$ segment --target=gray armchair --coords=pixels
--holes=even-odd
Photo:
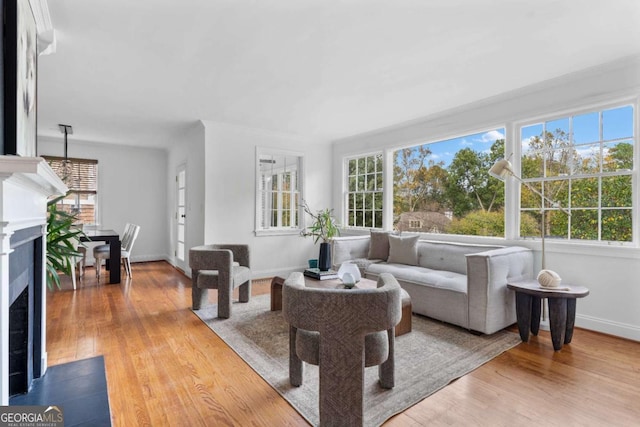
[[[319,409],[321,425],[363,425],[364,367],[379,365],[380,386],[391,389],[394,385],[394,328],[401,320],[401,288],[393,276],[384,272],[379,276],[377,289],[337,289],[305,287],[305,280],[302,273],[292,273],[284,283],[283,292],[283,314],[290,327],[290,383],[294,386],[300,386],[303,381],[303,361],[319,366]]]
[[[231,299],[234,288],[239,288],[239,302],[248,302],[250,298],[251,288],[250,253],[248,245],[238,244],[212,244],[191,248],[189,252],[189,265],[192,271],[192,301],[193,309],[197,310],[207,303],[208,289],[218,289],[218,318],[229,318],[231,314]]]

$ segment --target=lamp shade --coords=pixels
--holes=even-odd
[[[498,179],[503,180],[507,177],[507,175],[511,174],[513,175],[511,163],[506,159],[499,160],[490,168],[489,173],[492,176]]]

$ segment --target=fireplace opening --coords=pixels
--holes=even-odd
[[[9,255],[9,362],[8,370],[9,388],[9,395],[28,393],[33,379],[41,377],[42,368],[42,346],[43,294],[42,290],[43,280],[43,230],[41,226],[36,226],[16,231],[11,237],[10,244],[12,251]]]
[[[16,300],[11,304],[9,312],[10,319],[9,326],[9,394],[14,395],[27,392],[29,385],[29,366],[32,362],[29,353],[30,330],[31,328],[29,320],[29,287],[27,286]]]

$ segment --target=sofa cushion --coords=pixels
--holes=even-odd
[[[416,266],[418,263],[418,258],[417,243],[420,235],[408,236],[401,236],[389,235],[389,246],[390,244],[388,262],[391,263],[397,263]]]
[[[467,276],[463,274],[448,271],[428,269],[428,268],[389,263],[381,263],[370,265],[366,271],[366,276],[374,275],[376,276],[384,272],[392,274],[400,283],[404,282],[408,282],[431,287],[445,289],[466,294],[467,292]]]
[[[436,270],[450,271],[462,274],[467,274],[467,268],[466,255],[476,253],[483,252],[488,250],[500,248],[500,246],[471,244],[456,243],[450,242],[438,242],[421,240],[418,244],[418,261],[417,265]]]
[[[370,243],[368,255],[368,259],[378,259],[387,260],[389,256],[389,238],[390,232],[384,231],[370,230]]]
[[[370,240],[369,236],[349,236],[347,237],[340,237],[332,239],[332,251],[333,265],[339,267],[343,262],[350,261],[361,258],[366,258],[368,253]]]

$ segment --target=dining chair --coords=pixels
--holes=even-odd
[[[130,223],[126,223],[124,229],[121,242],[121,247],[123,247],[125,243],[125,240],[128,239],[128,238],[132,224]],[[107,253],[110,249],[110,245],[108,243],[106,244],[101,244],[97,246],[94,247],[94,253],[95,251],[102,252],[107,251]],[[96,269],[96,274],[98,277],[98,272]]]
[[[132,272],[130,260],[132,249],[140,230],[140,226],[135,224],[131,224],[127,223],[125,227],[125,231],[121,243],[121,257],[122,263],[128,276],[132,278]],[[96,261],[96,274],[99,280],[100,279],[102,266],[102,260],[110,259],[110,246],[107,244],[96,246],[93,250],[93,255]]]
[[[78,239],[75,243],[75,250],[81,255],[71,257],[71,262],[72,266],[71,271],[71,277],[74,291],[77,287],[77,278],[82,278],[84,275],[86,264],[86,247],[81,244]]]

